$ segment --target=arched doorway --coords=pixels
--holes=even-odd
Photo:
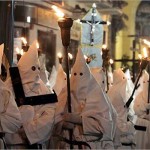
[[[137,9],[136,16],[136,20],[135,27],[137,35],[139,35],[142,39],[146,38],[144,39],[150,40],[150,20],[149,22],[150,18],[150,1],[148,1],[142,0]]]

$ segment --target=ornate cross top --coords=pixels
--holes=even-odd
[[[107,22],[103,21],[99,21],[101,20],[97,21],[95,20],[96,14],[97,16],[96,9],[96,5],[97,4],[93,3],[92,8],[91,20],[80,20],[80,22],[89,24],[91,28],[90,35],[90,45],[93,46],[94,44],[94,38],[95,26],[101,24],[107,24]]]

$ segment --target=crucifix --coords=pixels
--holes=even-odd
[[[105,21],[96,21],[95,18],[97,14],[96,11],[96,6],[95,2],[92,6],[92,11],[91,20],[80,20],[80,22],[84,23],[89,24],[91,28],[90,33],[90,45],[93,46],[94,44],[94,37],[95,27],[100,24],[107,24],[107,22]]]

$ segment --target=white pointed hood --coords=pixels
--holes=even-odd
[[[124,72],[121,70],[121,68],[120,68],[116,70],[114,70],[113,75],[113,83],[114,85],[117,84],[125,79],[126,79]]]
[[[112,88],[108,91],[108,94],[112,103],[115,108],[119,106],[124,106],[124,105],[128,99],[130,95],[127,92],[127,78],[126,80],[125,75],[123,71],[120,68],[116,70],[113,73],[113,84]]]
[[[135,92],[135,96],[137,96],[142,90],[143,92],[143,85],[145,84],[143,84],[145,81],[147,75],[148,77],[148,74],[146,70],[143,70],[143,71],[138,83],[138,87]]]
[[[106,140],[112,140],[112,129],[113,131],[112,118],[110,112],[110,108],[105,96],[105,94],[100,86],[91,73],[90,70],[85,61],[82,51],[79,49],[77,54],[76,61],[73,67],[71,75],[71,88],[72,100],[72,111],[81,113],[83,124],[84,134],[95,133],[99,132],[101,129],[104,134],[103,139]],[[93,117],[99,125],[99,126],[94,125],[99,128],[97,129],[91,130],[87,124],[91,124],[93,122],[87,122],[86,119],[91,117]]]
[[[103,72],[102,68],[90,68],[91,72],[96,80],[100,85],[105,92],[105,88],[106,82],[105,73]]]
[[[71,89],[72,95],[73,93],[76,98],[76,99],[81,100],[85,99],[85,95],[87,94],[87,90],[89,79],[91,78],[91,74],[88,66],[86,63],[85,59],[83,55],[82,50],[79,49],[77,54],[75,63],[72,69],[70,82],[71,86]]]
[[[20,73],[23,85],[24,84],[34,82],[39,78],[39,72],[40,74],[39,68],[40,70],[39,66],[40,67],[39,63],[38,54],[37,45],[37,41],[35,40],[29,48],[29,49],[20,59],[18,63],[18,66]]]
[[[149,80],[149,75],[147,71],[145,70],[143,73],[143,89],[142,90],[144,99],[147,103],[148,96],[148,92]]]
[[[66,79],[66,74],[63,69],[61,64],[59,64],[59,66],[58,70],[55,84],[53,88],[57,95],[59,95],[61,91],[66,85],[67,84]]]
[[[0,47],[0,75],[1,73],[1,67],[3,54],[4,48],[4,44],[1,44]]]

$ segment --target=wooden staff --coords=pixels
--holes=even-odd
[[[68,49],[70,42],[70,30],[73,24],[73,20],[70,18],[61,18],[58,22],[58,24],[61,29],[61,33],[62,43],[64,47],[65,53],[65,62],[66,66],[67,82],[67,94],[68,108],[68,112],[70,113],[72,112],[71,105],[71,99],[70,88],[70,84],[69,69],[68,54]],[[72,141],[72,137],[73,131],[71,130],[69,130],[69,136],[70,142],[71,140]],[[70,149],[73,149],[73,145],[72,143],[71,141],[70,147]]]

